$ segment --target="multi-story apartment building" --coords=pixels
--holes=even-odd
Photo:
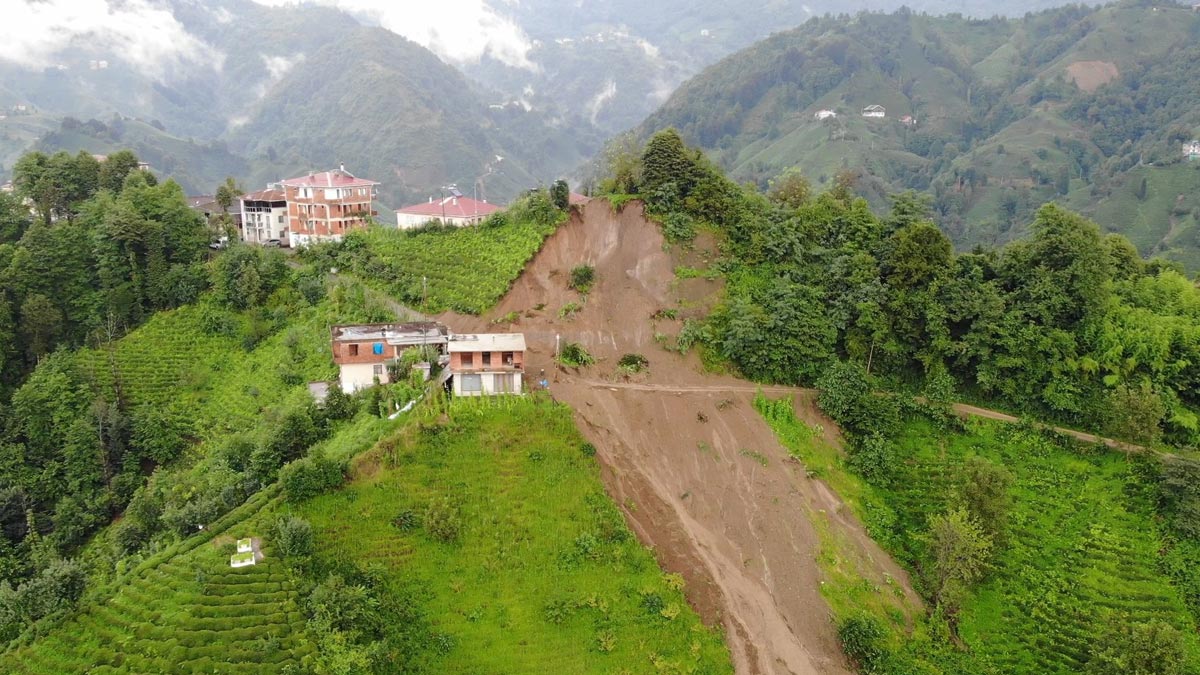
[[[340,241],[346,232],[366,227],[368,218],[378,214],[371,209],[378,182],[357,178],[342,168],[281,181],[279,185],[286,195],[289,236],[293,245],[302,246],[322,241]]]
[[[244,241],[261,244],[277,240],[281,246],[290,246],[288,223],[288,209],[284,191],[277,189],[267,189],[260,191],[246,194],[241,197],[241,234]]]

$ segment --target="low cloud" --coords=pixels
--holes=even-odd
[[[57,63],[56,57],[69,48],[82,49],[89,53],[106,54],[113,60],[119,59],[151,77],[160,77],[174,68],[187,63],[209,63],[219,68],[222,60],[212,49],[187,32],[166,7],[153,0],[11,0],[6,5],[0,25],[0,60],[32,68],[43,68]]]
[[[511,19],[498,13],[487,0],[308,0],[315,4],[333,6],[366,19],[426,47],[448,61],[460,63],[477,61],[486,55],[513,67],[535,70],[536,66],[527,58],[533,43]],[[295,5],[296,0],[254,0],[265,5]]]

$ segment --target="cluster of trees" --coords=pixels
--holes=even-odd
[[[188,208],[182,190],[173,182],[158,184],[152,173],[138,170],[138,158],[130,152],[122,150],[99,162],[87,153],[46,155],[35,151],[21,158],[14,167],[15,194],[0,196],[0,388],[13,386],[35,363],[59,346],[77,346],[90,340],[110,340],[145,320],[153,312],[193,301],[208,284],[204,263],[210,234],[202,218]]]
[[[814,197],[794,171],[782,177],[765,196],[728,182],[707,160],[685,147],[678,134],[669,129],[651,138],[638,162],[636,190],[645,195],[650,210],[661,215],[669,233],[682,221],[708,222],[727,234],[730,254],[726,300],[708,321],[708,345],[754,380],[812,384],[837,360],[851,360],[896,384],[950,377],[957,387],[1016,410],[1116,433],[1133,442],[1154,443],[1163,433],[1170,442],[1191,446],[1200,441],[1200,292],[1172,263],[1141,260],[1131,242],[1116,234],[1102,236],[1094,224],[1055,205],[1042,206],[1032,225],[1032,234],[1001,249],[955,254],[949,240],[929,219],[928,201],[909,192],[894,197],[890,215],[880,218],[853,191],[850,177],[840,176],[831,189]]]

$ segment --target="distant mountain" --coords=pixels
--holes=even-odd
[[[609,135],[630,129],[662,103],[679,84],[708,65],[775,32],[793,28],[816,16],[856,13],[867,10],[895,11],[903,6],[935,14],[960,13],[969,16],[1018,15],[1064,4],[1063,0],[1019,0],[1001,3],[989,0],[747,0],[733,4],[724,0],[591,0],[566,4],[557,0],[523,0],[519,2],[492,2],[493,9],[512,18],[534,42],[527,58],[537,67],[533,71],[486,58],[479,63],[463,65],[464,71],[510,100],[517,100],[568,120],[578,129],[594,128]]]
[[[908,12],[819,19],[769,38],[710,67],[684,85],[636,130],[642,138],[667,125],[677,127],[688,141],[704,147],[737,178],[763,183],[787,167],[798,166],[816,183],[825,183],[843,168],[860,173],[860,187],[881,202],[883,192],[911,188],[931,193],[939,220],[960,247],[1007,241],[1018,236],[1036,206],[1055,198],[1094,217],[1106,228],[1127,234],[1143,252],[1181,260],[1190,271],[1200,270],[1200,162],[1184,162],[1182,143],[1200,134],[1200,46],[1200,13],[1170,4],[1130,1],[1098,9],[1076,6],[1010,19],[937,18]],[[886,107],[886,118],[864,118],[860,112],[872,104]],[[837,118],[817,120],[817,111],[835,110]]]
[[[166,8],[189,40],[200,46],[185,59],[155,68],[85,40],[53,57],[59,62],[42,69],[0,61],[0,111],[24,105],[24,115],[0,120],[0,177],[25,148],[107,151],[123,144],[134,149],[164,175],[178,179],[188,191],[210,192],[226,171],[250,188],[306,171],[327,169],[344,162],[352,172],[380,180],[384,208],[427,197],[452,181],[467,193],[479,190],[494,200],[507,200],[523,190],[558,178],[600,145],[604,137],[593,132],[572,133],[565,121],[519,106],[488,106],[497,99],[422,47],[386,30],[366,27],[343,11],[311,5],[268,7],[249,0],[161,0],[153,6]]]

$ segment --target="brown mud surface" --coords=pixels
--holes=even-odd
[[[655,340],[656,333],[676,334],[684,317],[702,312],[703,299],[718,290],[718,281],[675,279],[676,264],[703,265],[704,252],[667,252],[658,227],[644,219],[640,205],[632,203],[616,214],[604,200],[594,200],[551,236],[499,306],[485,317],[441,316],[458,331],[524,331],[529,347],[526,362],[527,386],[534,387],[543,368],[553,397],[573,407],[579,428],[597,447],[605,485],[642,541],[653,548],[664,568],[685,577],[689,600],[709,624],[723,626],[738,674],[815,674],[851,672],[838,643],[832,615],[820,593],[822,575],[816,559],[823,542],[813,523],[826,523],[865,578],[879,584],[897,580],[913,607],[920,605],[903,571],[878,547],[832,491],[793,460],[751,405],[757,386],[734,377],[704,373],[697,359],[668,351]],[[553,356],[557,339],[581,343],[598,361],[576,373],[554,367]],[[814,408],[811,391],[766,387],[769,392],[794,395],[800,418],[823,425],[828,439],[837,442],[835,426]],[[568,286],[571,268],[581,264],[594,265],[597,279],[585,301]],[[648,371],[626,378],[618,374],[617,361],[625,352],[642,354],[651,362]],[[559,309],[570,301],[584,305],[572,319],[559,319]],[[490,320],[516,311],[522,318],[514,325],[493,325]],[[654,320],[651,316],[663,309],[677,309],[675,318]]]
[[[1118,68],[1114,63],[1102,61],[1078,61],[1067,67],[1067,75],[1077,86],[1081,91],[1089,93],[1093,92],[1100,87],[1116,79],[1120,74]]]

